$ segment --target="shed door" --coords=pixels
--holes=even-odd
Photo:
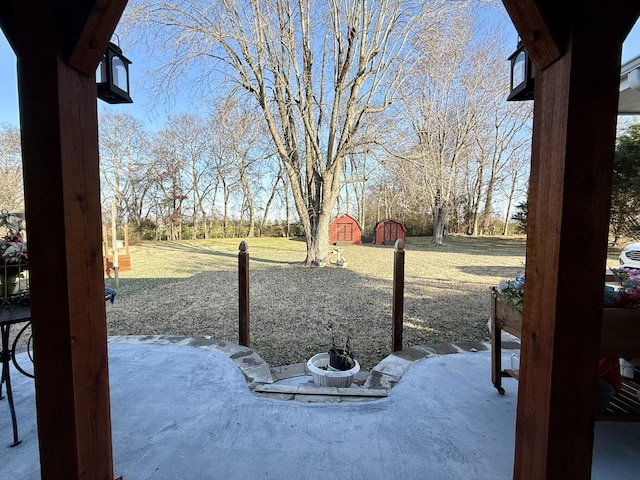
[[[392,243],[396,241],[398,237],[398,224],[394,222],[388,222],[384,224],[384,243],[390,242]]]
[[[337,242],[344,241],[353,241],[353,223],[338,223],[337,236]]]

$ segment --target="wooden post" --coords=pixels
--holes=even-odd
[[[404,269],[405,261],[404,242],[401,238],[395,241],[394,260],[393,294],[392,317],[392,352],[403,350],[403,317],[404,295]]]
[[[238,262],[239,280],[239,344],[250,348],[250,316],[249,285],[249,255],[247,243],[243,240],[239,246]]]
[[[614,1],[605,8],[596,0],[568,3],[525,0],[503,0],[537,68],[536,74],[531,173],[529,189],[527,235],[526,293],[524,302],[514,470],[514,479],[590,479],[596,397],[596,382],[602,314],[603,288],[602,273],[605,268],[620,70],[621,42],[640,11],[638,2]],[[580,244],[580,267],[576,268],[571,252]]]
[[[53,38],[42,34],[43,22],[36,22],[30,35],[34,35],[33,50],[26,48],[18,58],[18,70],[27,226],[29,238],[30,295],[33,335],[36,354],[34,359],[38,432],[42,479],[113,479],[106,325],[101,237],[100,177],[98,156],[96,88],[95,79],[77,72],[63,61]],[[42,13],[29,16],[38,19],[47,14]]]
[[[116,205],[114,201],[111,207],[111,215],[112,237],[112,246],[113,256],[112,256],[114,275],[115,283],[115,287],[118,288],[119,286],[119,263],[118,256],[117,233],[116,210]]]
[[[103,266],[103,275],[108,273],[108,258],[107,260],[108,252],[108,246],[107,241],[108,235],[107,228],[104,224],[102,227],[102,244]]]
[[[129,250],[129,243],[128,228],[128,224],[125,224],[124,227],[124,239],[125,251],[125,255],[129,256],[130,255]]]

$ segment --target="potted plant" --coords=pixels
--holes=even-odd
[[[333,331],[332,324],[330,327],[332,338],[332,346],[329,352],[329,366],[339,371],[344,371],[352,369],[355,365],[356,362],[350,349],[350,340],[348,336],[347,337],[344,348],[340,348],[336,346],[335,337]]]
[[[360,369],[358,362],[354,358],[350,348],[348,337],[343,348],[339,348],[336,344],[333,332],[333,326],[329,324],[329,329],[331,330],[332,346],[328,352],[314,355],[307,363],[307,370],[312,374],[314,383],[319,386],[328,387],[348,387],[352,384],[354,375],[358,373]]]
[[[28,256],[26,243],[23,237],[20,223],[23,218],[22,214],[9,213],[3,212],[0,216],[0,226],[4,227],[6,232],[4,236],[0,237],[0,296],[4,298],[17,294],[24,289],[26,289],[26,278],[23,286],[24,273],[27,267]]]

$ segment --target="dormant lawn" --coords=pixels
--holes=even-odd
[[[343,343],[349,335],[352,349],[364,369],[370,369],[391,352],[391,308],[394,248],[390,246],[356,245],[340,247],[348,267],[307,268],[302,265],[305,257],[305,243],[299,239],[247,239],[250,257],[251,346],[272,366],[303,362],[316,353],[327,351],[331,344],[329,325],[333,325],[336,343]],[[130,247],[132,271],[120,272],[116,303],[107,307],[109,335],[171,335],[208,337],[238,342],[238,247],[241,239],[214,239],[208,240],[169,242],[141,242]],[[430,246],[431,237],[410,237],[406,241],[404,346],[441,342],[488,340],[487,321],[489,317],[489,290],[501,279],[514,277],[525,268],[525,239],[509,237],[447,237],[445,246]],[[618,250],[609,255],[608,266],[615,266]],[[113,279],[106,278],[107,286],[115,287]]]

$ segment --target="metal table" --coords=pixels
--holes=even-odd
[[[2,384],[6,382],[6,389],[8,402],[12,421],[13,433],[13,442],[10,446],[17,446],[21,441],[18,436],[17,420],[14,406],[11,383],[10,370],[10,363],[12,362],[18,371],[23,374],[33,378],[33,375],[20,366],[16,359],[16,348],[20,339],[27,330],[31,322],[31,314],[29,306],[17,305],[8,305],[0,308],[0,331],[2,344],[2,348],[0,352],[0,360],[2,364],[2,374],[0,380],[0,399],[5,398],[2,394]],[[22,324],[18,333],[10,344],[10,331],[12,326]],[[31,339],[28,340],[28,349],[31,353]]]

